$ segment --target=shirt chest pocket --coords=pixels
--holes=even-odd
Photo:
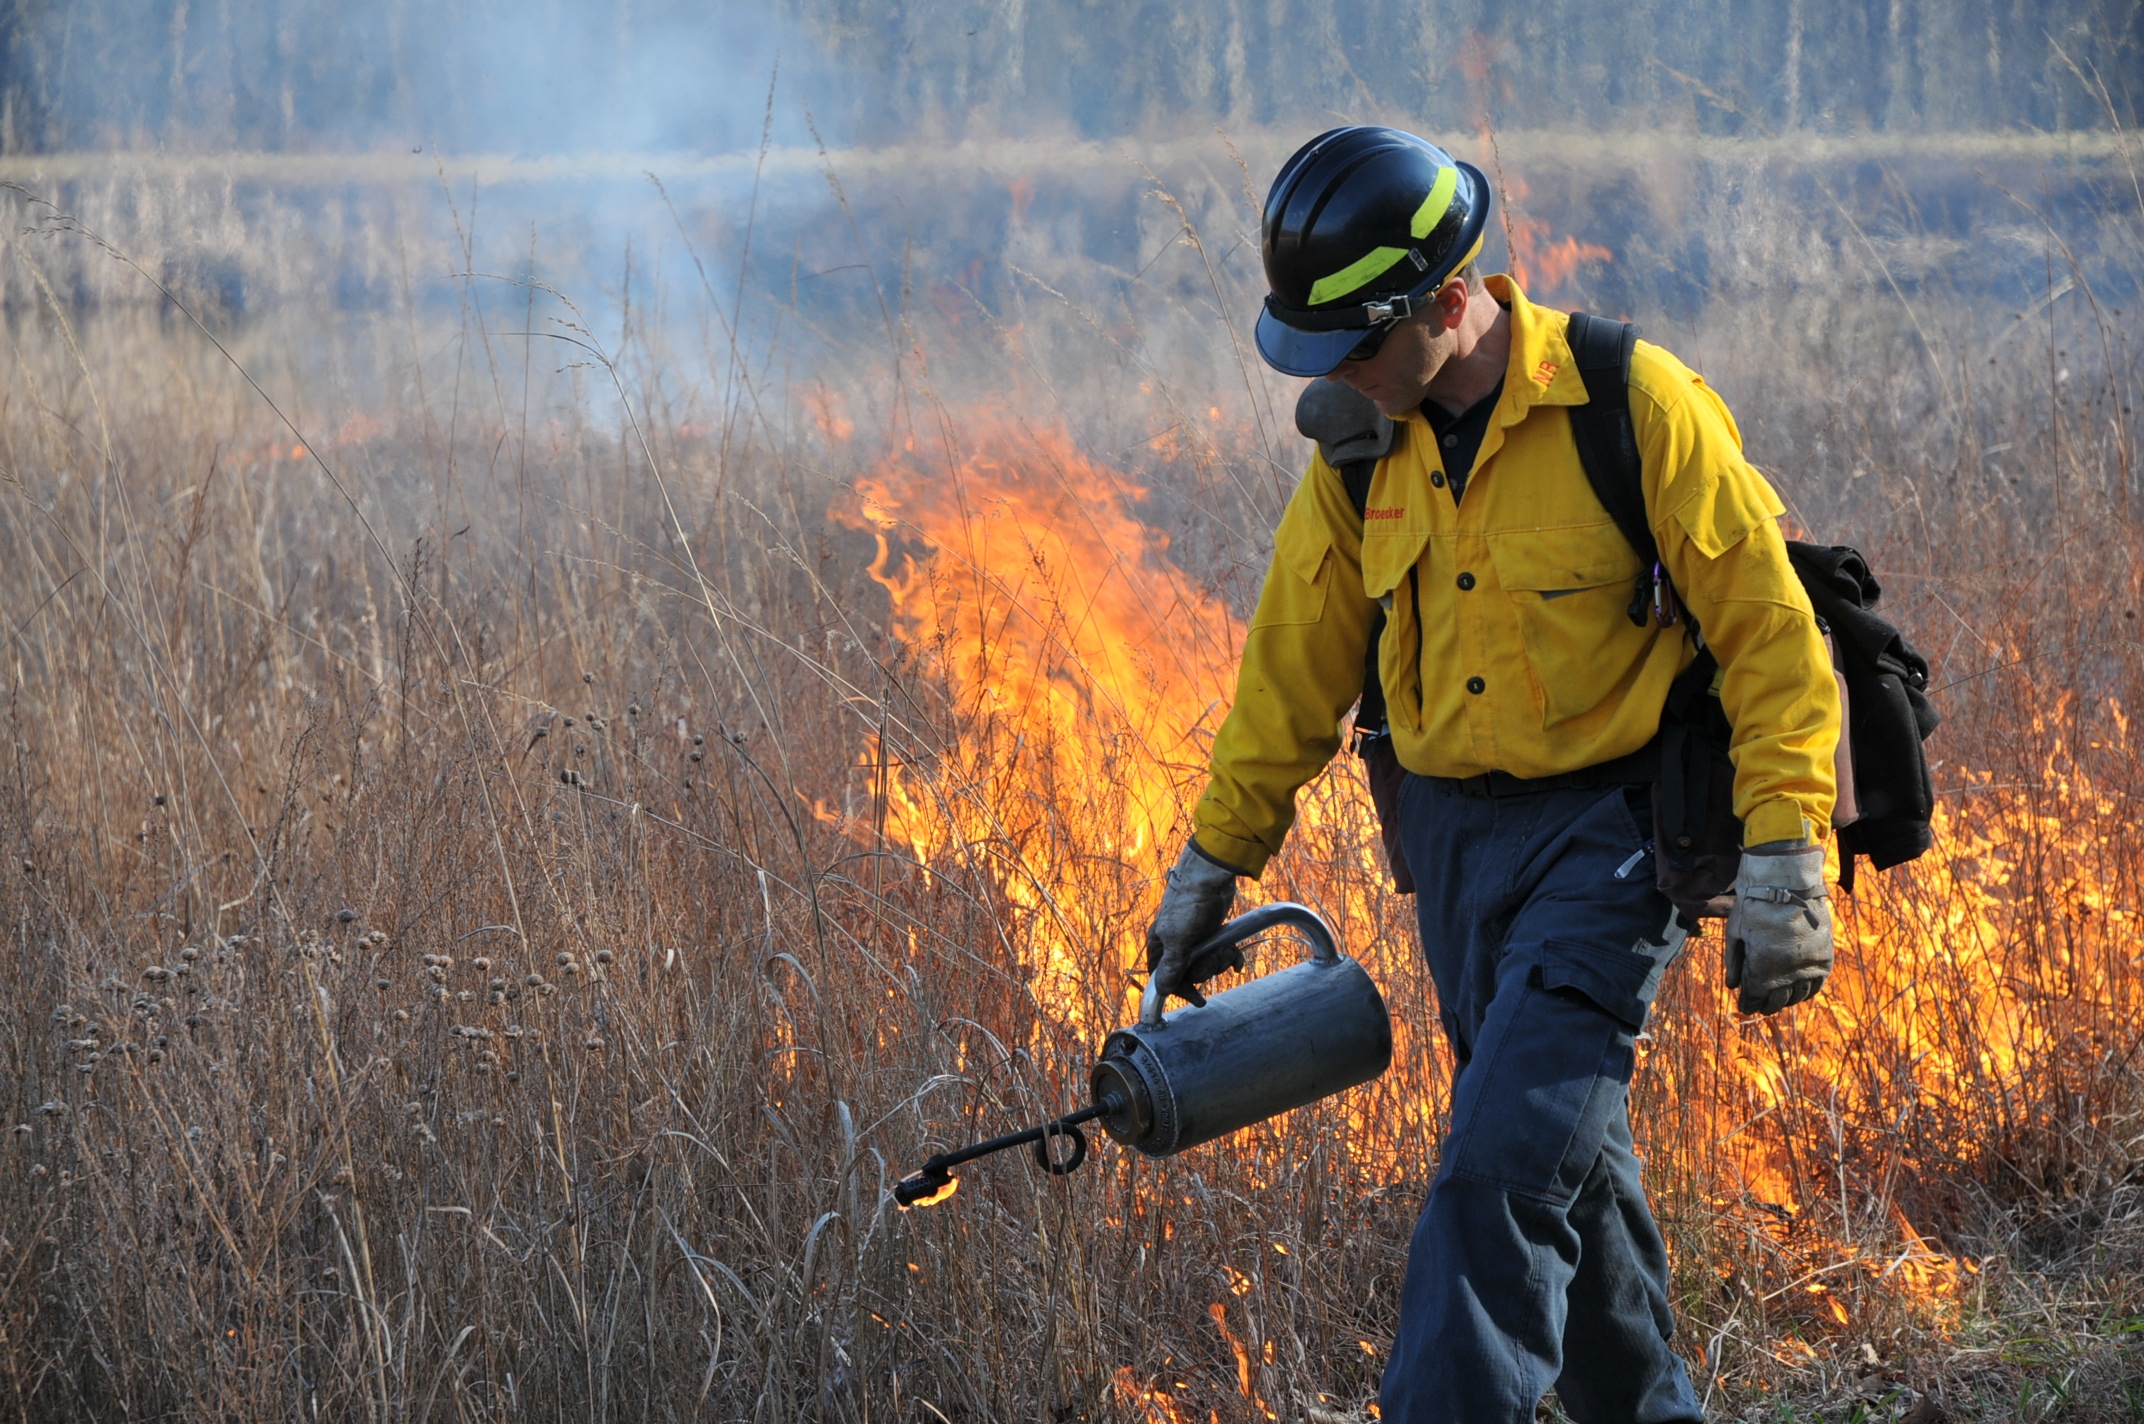
[[[1611,520],[1594,525],[1489,534],[1487,539],[1498,580],[1515,616],[1547,730],[1594,711],[1609,699],[1649,644],[1646,635],[1626,617],[1638,570],[1638,556]]]
[[[1430,535],[1420,528],[1383,531],[1370,524],[1363,537],[1361,561],[1364,592],[1384,609],[1385,621],[1377,649],[1379,674],[1386,702],[1387,715],[1398,725],[1413,729],[1421,726],[1420,660],[1422,641],[1416,583],[1418,562],[1422,560]]]

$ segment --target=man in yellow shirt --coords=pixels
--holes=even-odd
[[[1633,611],[1640,558],[1587,482],[1566,409],[1588,400],[1561,313],[1532,305],[1510,278],[1473,274],[1490,200],[1482,174],[1417,137],[1361,126],[1320,135],[1288,161],[1268,194],[1262,243],[1271,293],[1258,328],[1261,355],[1284,373],[1344,381],[1396,424],[1359,515],[1338,471],[1315,456],[1284,515],[1190,843],[1172,872],[1148,944],[1159,993],[1197,998],[1193,953],[1228,914],[1238,875],[1258,876],[1293,824],[1295,792],[1330,760],[1363,687],[1373,615],[1384,612],[1375,661],[1398,765],[1397,844],[1417,889],[1420,932],[1457,1067],[1450,1130],[1413,1244],[1380,1402],[1387,1424],[1526,1424],[1551,1386],[1579,1424],[1680,1424],[1702,1418],[1671,1338],[1666,1252],[1641,1188],[1626,1106],[1635,1045],[1660,979],[1689,931],[1654,883],[1651,803],[1664,701],[1702,639],[1721,667],[1714,689],[1733,729],[1734,807],[1745,836],[1726,953],[1743,1012],[1773,1012],[1816,993],[1832,963],[1819,833],[1830,823],[1840,711],[1829,659],[1775,520],[1784,507],[1742,454],[1736,424],[1716,394],[1670,354],[1640,342],[1630,359],[1629,404],[1659,568],[1688,615],[1672,622]]]

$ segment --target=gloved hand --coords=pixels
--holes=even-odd
[[[1739,991],[1738,1007],[1742,1013],[1771,1014],[1815,996],[1827,978],[1834,960],[1832,920],[1824,878],[1824,857],[1821,845],[1781,841],[1744,849],[1736,880],[1734,905],[1727,919],[1725,934],[1725,984]]]
[[[1163,897],[1147,936],[1147,954],[1150,978],[1142,997],[1140,1019],[1145,1024],[1159,1023],[1172,993],[1202,1007],[1206,1001],[1196,984],[1228,967],[1242,967],[1241,949],[1226,957],[1207,957],[1215,962],[1192,963],[1191,952],[1211,938],[1226,921],[1236,895],[1236,872],[1207,858],[1192,844],[1188,844],[1167,876]]]

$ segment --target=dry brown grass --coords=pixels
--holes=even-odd
[[[974,450],[961,392],[1093,412],[1089,443],[1145,484],[1196,571],[1240,592],[1276,482],[1256,456],[1262,387],[1219,397],[1145,369],[1114,388],[1065,357],[955,374],[916,357],[1015,339],[894,314],[903,395],[851,377],[860,437],[814,433],[808,384],[692,401],[629,378],[637,427],[619,421],[600,360],[519,399],[520,351],[489,316],[396,310],[409,329],[344,387],[241,329],[233,348],[318,442],[311,462],[198,333],[151,313],[87,310],[55,296],[12,316],[0,426],[0,613],[7,625],[0,1109],[0,1385],[19,1418],[1157,1419],[1350,1416],[1372,1396],[1406,1241],[1431,1165],[1444,1076],[1405,907],[1376,891],[1345,766],[1320,829],[1281,860],[1270,888],[1331,907],[1401,1014],[1406,1060],[1384,1083],[1159,1167],[1099,1145],[1090,1170],[1056,1183],[1016,1156],[969,1171],[947,1207],[899,1215],[886,1188],[931,1148],[1029,1122],[1073,1103],[1161,853],[1098,838],[1156,753],[1126,736],[1066,786],[1012,709],[982,710],[942,649],[899,641],[848,488],[892,439],[919,437],[911,469],[951,481]],[[1860,318],[1823,322],[1792,301],[1744,318],[1737,340],[1795,358],[1790,386],[1724,383],[1755,429],[1781,411],[1782,487],[1892,573],[1903,620],[1938,662],[1949,854],[1875,888],[1833,994],[1789,1025],[1731,1023],[1702,944],[1671,983],[1641,1084],[1641,1127],[1676,1247],[1688,1349],[1718,1408],[1756,1419],[1882,1417],[1932,1388],[1963,1418],[2144,1419],[2144,1094],[2140,1079],[2138,756],[2124,719],[2143,699],[2128,347],[2059,382],[2035,363],[1910,355],[1888,402],[1857,395],[1899,337],[1873,296]],[[1038,992],[1037,947],[1070,942],[1088,957],[1078,1015]],[[941,812],[929,874],[887,815],[895,781]],[[662,365],[685,324],[643,323],[613,360],[628,377]],[[31,291],[54,248],[16,242],[8,291]],[[1047,416],[1029,428],[1045,485],[1058,457]],[[1099,370],[1124,350],[1107,330],[1074,353]],[[1965,1067],[1934,1083],[1920,1061],[1935,1043]],[[1761,1103],[1749,1063],[1787,1069]]]

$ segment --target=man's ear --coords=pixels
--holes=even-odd
[[[1454,278],[1448,280],[1431,299],[1431,327],[1436,334],[1457,329],[1462,323],[1471,295],[1464,279]]]

